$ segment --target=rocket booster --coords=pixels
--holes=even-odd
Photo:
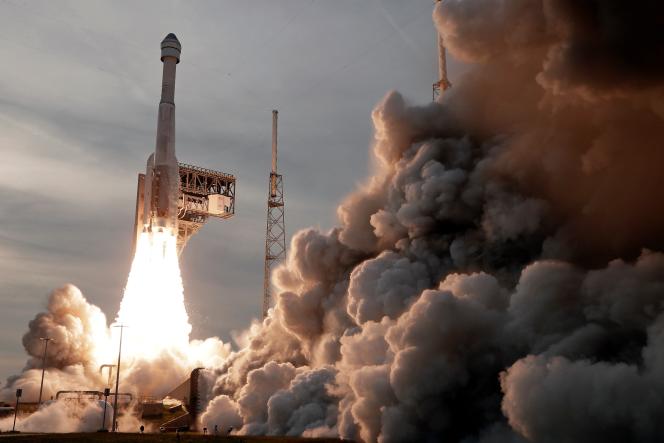
[[[179,184],[179,168],[177,159],[175,155],[175,107],[174,98],[176,67],[180,60],[181,45],[175,34],[169,33],[161,43],[161,60],[163,64],[161,99],[159,104],[155,152],[148,157],[144,182],[143,211],[143,227],[149,229],[171,230],[177,234]]]

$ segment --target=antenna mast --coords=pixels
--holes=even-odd
[[[432,88],[433,92],[433,101],[437,101],[441,99],[443,92],[452,86],[447,77],[446,58],[446,52],[442,35],[438,32],[437,37],[438,68],[438,81],[434,83]],[[441,0],[436,0],[436,4],[440,3]]]
[[[267,216],[264,271],[264,288],[262,314],[264,319],[267,315],[272,298],[271,273],[274,267],[286,256],[285,233],[284,206],[283,181],[282,175],[277,173],[277,160],[278,110],[272,110],[272,158],[267,205]]]

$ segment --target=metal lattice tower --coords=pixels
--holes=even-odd
[[[180,163],[178,164],[179,174],[178,220],[177,250],[180,255],[188,241],[207,221],[211,217],[223,219],[231,218],[235,212],[235,189],[236,179],[233,175],[201,167]],[[144,217],[145,182],[146,174],[140,173],[138,179],[136,206],[134,246],[135,250],[137,240],[144,228],[142,221]],[[152,199],[156,196],[158,192],[152,191]]]
[[[277,133],[278,111],[273,109],[272,116],[272,167],[270,175],[267,205],[267,217],[265,251],[263,308],[262,313],[264,319],[267,315],[272,297],[271,276],[271,272],[278,263],[286,257],[285,231],[283,180],[282,175],[277,173]]]
[[[452,86],[447,77],[446,58],[446,52],[442,35],[438,32],[437,37],[438,68],[438,81],[434,83],[432,87],[433,93],[433,101],[439,100],[442,96],[443,92]],[[436,4],[440,2],[442,0],[436,0]]]
[[[190,238],[205,224],[209,217],[225,219],[231,218],[235,212],[235,189],[236,179],[234,175],[196,166],[179,163],[180,190],[178,204],[178,233],[177,242],[178,252],[181,253]]]

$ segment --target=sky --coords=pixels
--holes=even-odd
[[[295,231],[311,226],[326,230],[336,225],[336,206],[372,169],[369,152],[372,136],[371,109],[391,89],[399,90],[414,104],[431,100],[431,83],[436,79],[435,32],[431,19],[432,0],[362,0],[146,1],[34,1],[0,0],[0,172],[0,378],[19,372],[26,358],[20,341],[29,321],[44,308],[50,290],[71,282],[112,321],[117,313],[130,265],[137,172],[144,170],[146,159],[154,147],[161,77],[160,42],[169,31],[176,34],[183,46],[176,82],[176,154],[179,161],[237,175],[236,215],[228,220],[210,220],[190,242],[180,258],[187,308],[193,328],[192,338],[219,336],[229,341],[232,333],[244,329],[261,314],[266,203],[270,160],[271,109],[279,109],[279,168],[284,177],[287,241]],[[448,68],[452,82],[465,66],[450,58]]]

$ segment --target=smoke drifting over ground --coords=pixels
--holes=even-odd
[[[59,433],[74,432],[92,432],[98,430],[101,424],[102,406],[96,403],[74,403],[54,402],[47,405],[33,414],[17,422],[17,428],[25,432],[42,432],[46,431]],[[13,420],[13,416],[0,419],[0,429],[6,430],[12,428]],[[107,426],[110,426],[111,418],[107,416]]]
[[[664,426],[659,418],[664,409],[664,253],[664,207],[661,203],[664,126],[664,36],[660,31],[664,8],[659,2],[531,0],[444,0],[435,9],[434,20],[454,56],[477,63],[438,103],[412,107],[397,93],[389,93],[373,112],[375,170],[370,179],[339,206],[340,227],[326,233],[306,229],[293,236],[287,261],[274,275],[279,291],[271,316],[246,332],[246,347],[205,365],[214,368],[216,381],[201,423],[209,427],[232,427],[242,434],[337,435],[366,442],[426,441],[495,442],[660,441],[664,436]],[[73,339],[53,373],[85,374],[85,362],[76,352],[95,331],[84,319],[99,313],[87,304],[75,309],[82,321],[74,327],[58,314],[54,300],[47,315],[32,322],[29,337],[38,337],[40,324],[61,326]],[[35,358],[40,348],[27,337],[26,349]],[[76,291],[69,287],[67,299],[76,307]],[[28,380],[35,363],[29,362],[21,380]]]

